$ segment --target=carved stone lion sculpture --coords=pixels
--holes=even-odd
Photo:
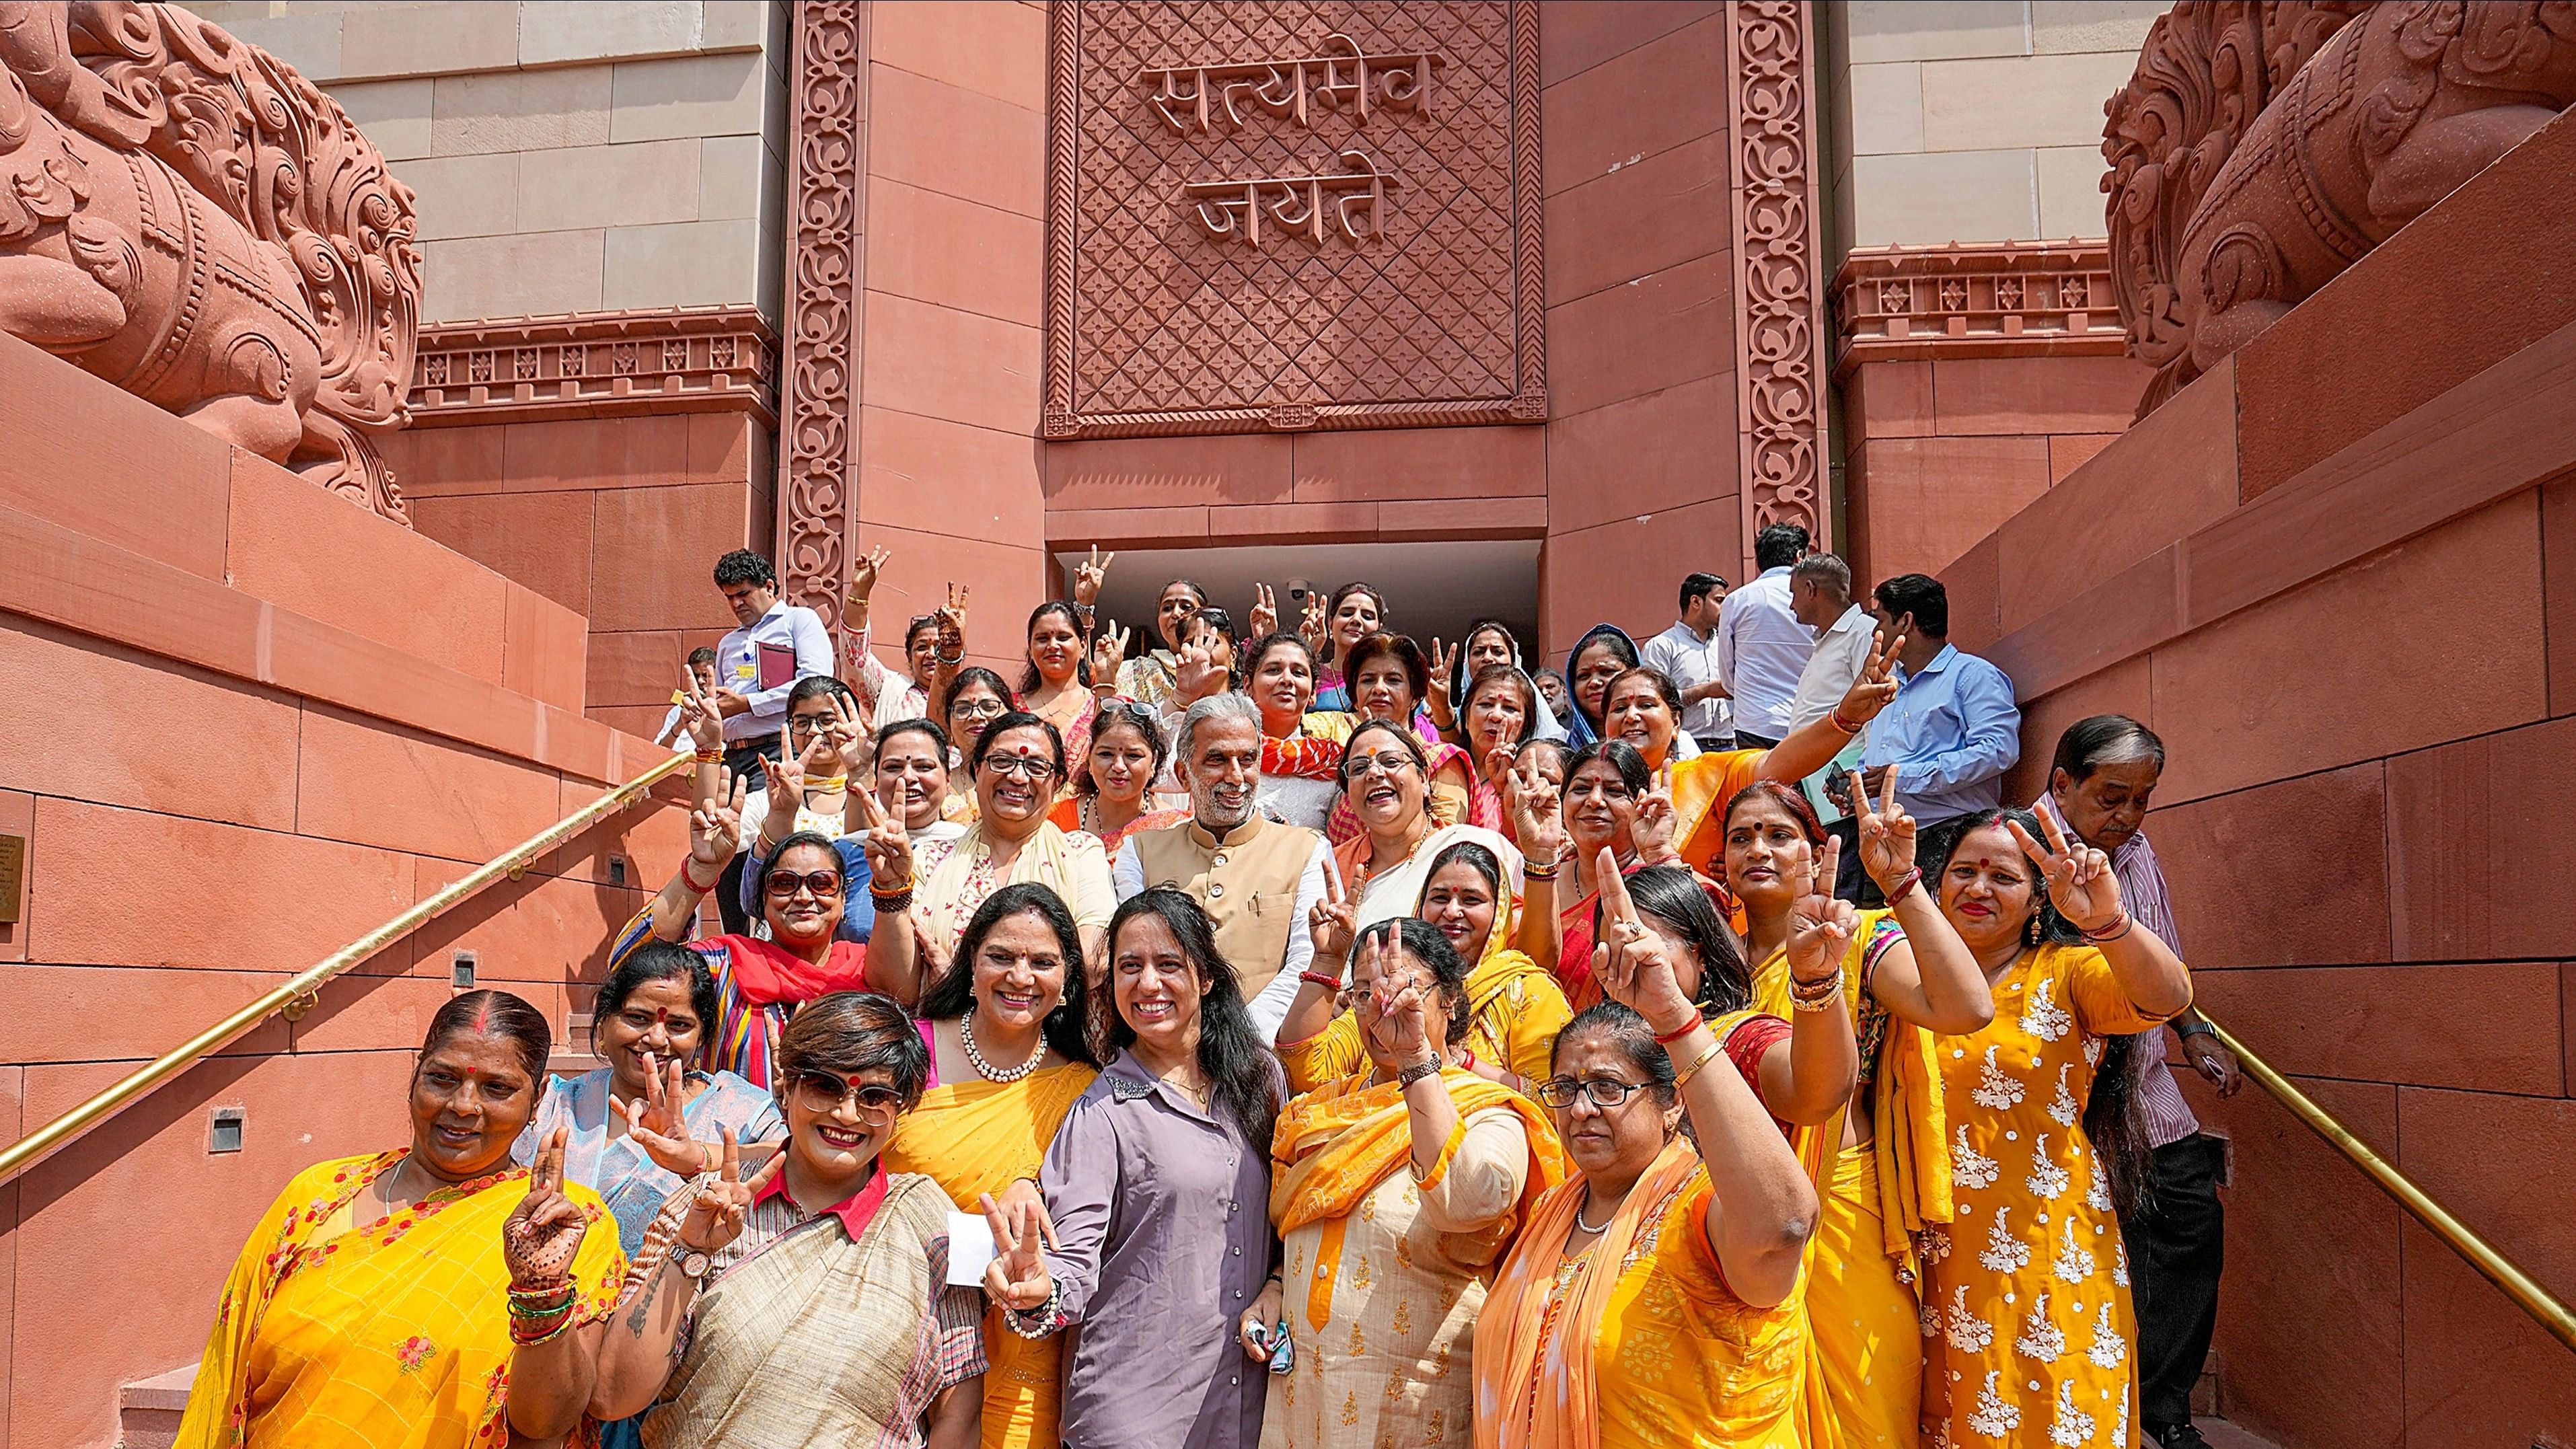
[[[2158,369],[2139,406],[2142,417],[2576,100],[2576,4],[2568,0],[2321,0],[2273,4],[2241,0],[2184,0],[2154,26],[2131,82],[2105,106],[2112,269],[2132,352]]]
[[[0,327],[244,447],[407,524],[399,494],[369,435],[401,427],[417,329],[420,280],[412,197],[338,104],[277,59],[174,6],[104,0],[0,1]]]

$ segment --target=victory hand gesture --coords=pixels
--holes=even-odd
[[[914,881],[914,860],[909,834],[872,791],[853,790],[850,797],[858,804],[865,827],[861,847],[870,868],[872,882],[886,883],[891,894],[891,883]]]
[[[1054,1284],[1041,1256],[1040,1244],[1046,1238],[1043,1216],[1034,1203],[1019,1200],[1006,1207],[988,1193],[981,1195],[979,1204],[993,1238],[995,1252],[985,1271],[984,1290],[991,1301],[1025,1313],[1044,1305],[1054,1293]]]
[[[1355,909],[1346,898],[1336,865],[1328,855],[1325,876],[1325,895],[1310,908],[1308,925],[1317,964],[1330,962],[1336,975],[1349,958],[1354,934]]]
[[[1264,638],[1277,630],[1279,617],[1272,589],[1267,584],[1255,584],[1255,601],[1247,615],[1249,630],[1248,641]]]
[[[1441,640],[1435,636],[1432,643],[1430,676],[1428,682],[1428,699],[1436,702],[1430,713],[1435,721],[1444,715],[1453,715],[1452,694],[1455,670],[1460,650],[1460,646],[1448,646],[1445,651]]]
[[[681,1245],[699,1252],[715,1252],[731,1244],[741,1233],[750,1205],[782,1169],[787,1155],[783,1144],[748,1181],[742,1180],[739,1145],[729,1128],[720,1127],[720,1168],[715,1177],[696,1186],[677,1234]]]
[[[1089,559],[1076,565],[1073,587],[1074,602],[1087,608],[1095,603],[1105,581],[1106,570],[1115,557],[1114,552],[1103,557],[1096,544],[1090,547]]]
[[[832,717],[825,722],[822,733],[825,741],[833,748],[835,758],[832,762],[844,776],[855,776],[869,771],[873,763],[873,710],[863,701],[835,693],[826,696],[832,710]]]
[[[2118,883],[2106,853],[2080,842],[2071,843],[2051,813],[2043,811],[2037,814],[2047,839],[2045,845],[2035,839],[2017,822],[2007,819],[2006,826],[2024,853],[2039,866],[2047,880],[2050,904],[2075,928],[2088,933],[2104,930],[2116,924],[2124,911]]]
[[[1561,863],[1565,841],[1559,791],[1538,769],[1535,753],[1519,761],[1505,779],[1516,843],[1526,858]]]
[[[1320,665],[1328,636],[1326,605],[1321,597],[1311,593],[1306,598],[1299,625],[1299,636]]]
[[[854,608],[867,606],[882,569],[890,557],[890,551],[879,545],[853,562],[847,592],[847,603]]]
[[[1228,680],[1227,670],[1214,663],[1210,650],[1195,644],[1181,646],[1176,655],[1175,685],[1178,696],[1186,704],[1222,692]]]
[[[1806,872],[1806,890],[1792,902],[1786,951],[1792,978],[1808,984],[1825,980],[1840,968],[1859,926],[1855,906],[1834,896],[1838,873],[1840,840],[1829,837]]]
[[[1631,833],[1640,863],[1647,866],[1669,864],[1679,859],[1675,838],[1677,816],[1672,795],[1672,762],[1668,761],[1656,772],[1647,791],[1637,798],[1634,824]]]
[[[707,1145],[690,1139],[683,1115],[686,1092],[685,1066],[677,1059],[668,1063],[668,1087],[649,1053],[644,1058],[646,1094],[623,1105],[629,1136],[662,1169],[685,1178],[709,1170],[712,1155]]]
[[[965,586],[952,582],[947,585],[948,602],[938,611],[936,650],[942,662],[952,662],[962,659],[965,645],[965,633],[969,591]]]
[[[1899,683],[1892,677],[1906,642],[1906,636],[1900,632],[1890,640],[1883,631],[1876,635],[1876,641],[1866,663],[1836,707],[1835,714],[1848,723],[1865,726],[1895,697]]]
[[[1897,768],[1891,764],[1884,774],[1882,797],[1874,809],[1858,773],[1846,772],[1854,809],[1857,814],[1861,863],[1871,878],[1886,893],[1916,865],[1917,823],[1897,802]]]
[[[1124,660],[1132,634],[1130,630],[1109,621],[1103,623],[1094,637],[1090,662],[1092,682],[1095,688],[1104,685],[1115,685],[1120,666]]]
[[[1413,981],[1392,982],[1387,968],[1392,964],[1388,933],[1374,934],[1364,953],[1363,979],[1371,984],[1360,995],[1356,1012],[1369,1056],[1378,1067],[1392,1074],[1419,1063],[1430,1055],[1423,995]]]
[[[729,801],[706,800],[691,812],[689,840],[690,858],[702,866],[722,868],[740,848],[743,828],[742,813],[747,799],[748,781],[738,777],[732,783]]]
[[[566,1280],[589,1224],[582,1208],[564,1193],[564,1159],[569,1129],[558,1127],[540,1147],[530,1173],[528,1193],[502,1226],[503,1250],[513,1287],[532,1292],[557,1288]]]
[[[701,690],[693,672],[684,666],[681,671],[681,716],[684,728],[700,751],[721,751],[724,747],[722,717],[712,696]]]
[[[1700,1014],[1697,1006],[1680,986],[1671,953],[1664,941],[1641,921],[1618,869],[1614,852],[1605,845],[1597,858],[1602,940],[1594,949],[1592,968],[1606,995],[1643,1015],[1659,1036],[1670,1036]]]

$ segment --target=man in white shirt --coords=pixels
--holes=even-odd
[[[1799,678],[1787,725],[1791,731],[1829,715],[1865,666],[1873,646],[1875,619],[1851,598],[1851,573],[1845,561],[1829,553],[1813,553],[1796,563],[1790,574],[1791,609],[1800,624],[1816,633],[1814,651]]]
[[[1761,574],[1726,598],[1718,624],[1719,681],[1732,700],[1736,748],[1759,749],[1774,747],[1788,734],[1791,706],[1801,676],[1814,650],[1813,637],[1792,613],[1789,578],[1792,567],[1809,550],[1810,536],[1802,525],[1776,524],[1763,528],[1755,540],[1755,560]]]
[[[1123,840],[1112,866],[1112,886],[1122,902],[1153,885],[1174,885],[1200,901],[1215,926],[1218,947],[1235,969],[1251,1016],[1266,1040],[1276,1036],[1313,957],[1307,914],[1325,894],[1329,848],[1320,832],[1267,819],[1256,811],[1262,736],[1260,710],[1244,693],[1226,692],[1195,700],[1182,716],[1175,743],[1178,775],[1190,793],[1192,818],[1177,825],[1133,831]]]
[[[1715,573],[1695,572],[1684,577],[1679,592],[1680,620],[1644,643],[1641,650],[1642,663],[1662,671],[1678,688],[1684,705],[1680,726],[1705,752],[1731,749],[1734,732],[1726,689],[1718,677],[1718,653],[1715,637],[1726,595],[1726,581]]]
[[[723,722],[724,763],[730,775],[748,778],[756,790],[763,781],[758,756],[778,757],[791,691],[799,678],[833,673],[832,648],[827,630],[813,609],[780,602],[776,572],[768,559],[746,548],[725,553],[714,565],[714,582],[740,623],[716,645],[716,688],[712,696]],[[720,878],[716,898],[729,932],[743,933],[750,923],[738,904],[740,876],[746,857],[738,852]],[[763,687],[763,653],[769,654],[771,683]]]

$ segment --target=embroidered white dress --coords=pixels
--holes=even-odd
[[[2136,1033],[2158,1025],[2132,1007],[2098,950],[2052,945],[2026,956],[1994,984],[1995,1019],[1976,1035],[1937,1039],[1952,1145],[1956,1219],[1926,1260],[1926,1375],[1922,1401],[1924,1445],[2128,1449],[2135,1444],[2134,1331],[2127,1267],[2108,1187],[2079,1119],[2108,1035]]]

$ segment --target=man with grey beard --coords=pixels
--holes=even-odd
[[[1191,819],[1172,826],[1134,831],[1126,837],[1113,864],[1113,884],[1121,902],[1154,885],[1172,885],[1195,897],[1213,919],[1218,947],[1236,971],[1252,1017],[1265,1037],[1275,1036],[1311,960],[1313,944],[1305,928],[1309,910],[1325,893],[1330,851],[1320,832],[1263,818],[1253,807],[1260,781],[1261,715],[1251,698],[1237,691],[1197,699],[1184,714],[1176,734],[1175,771],[1191,798]]]

